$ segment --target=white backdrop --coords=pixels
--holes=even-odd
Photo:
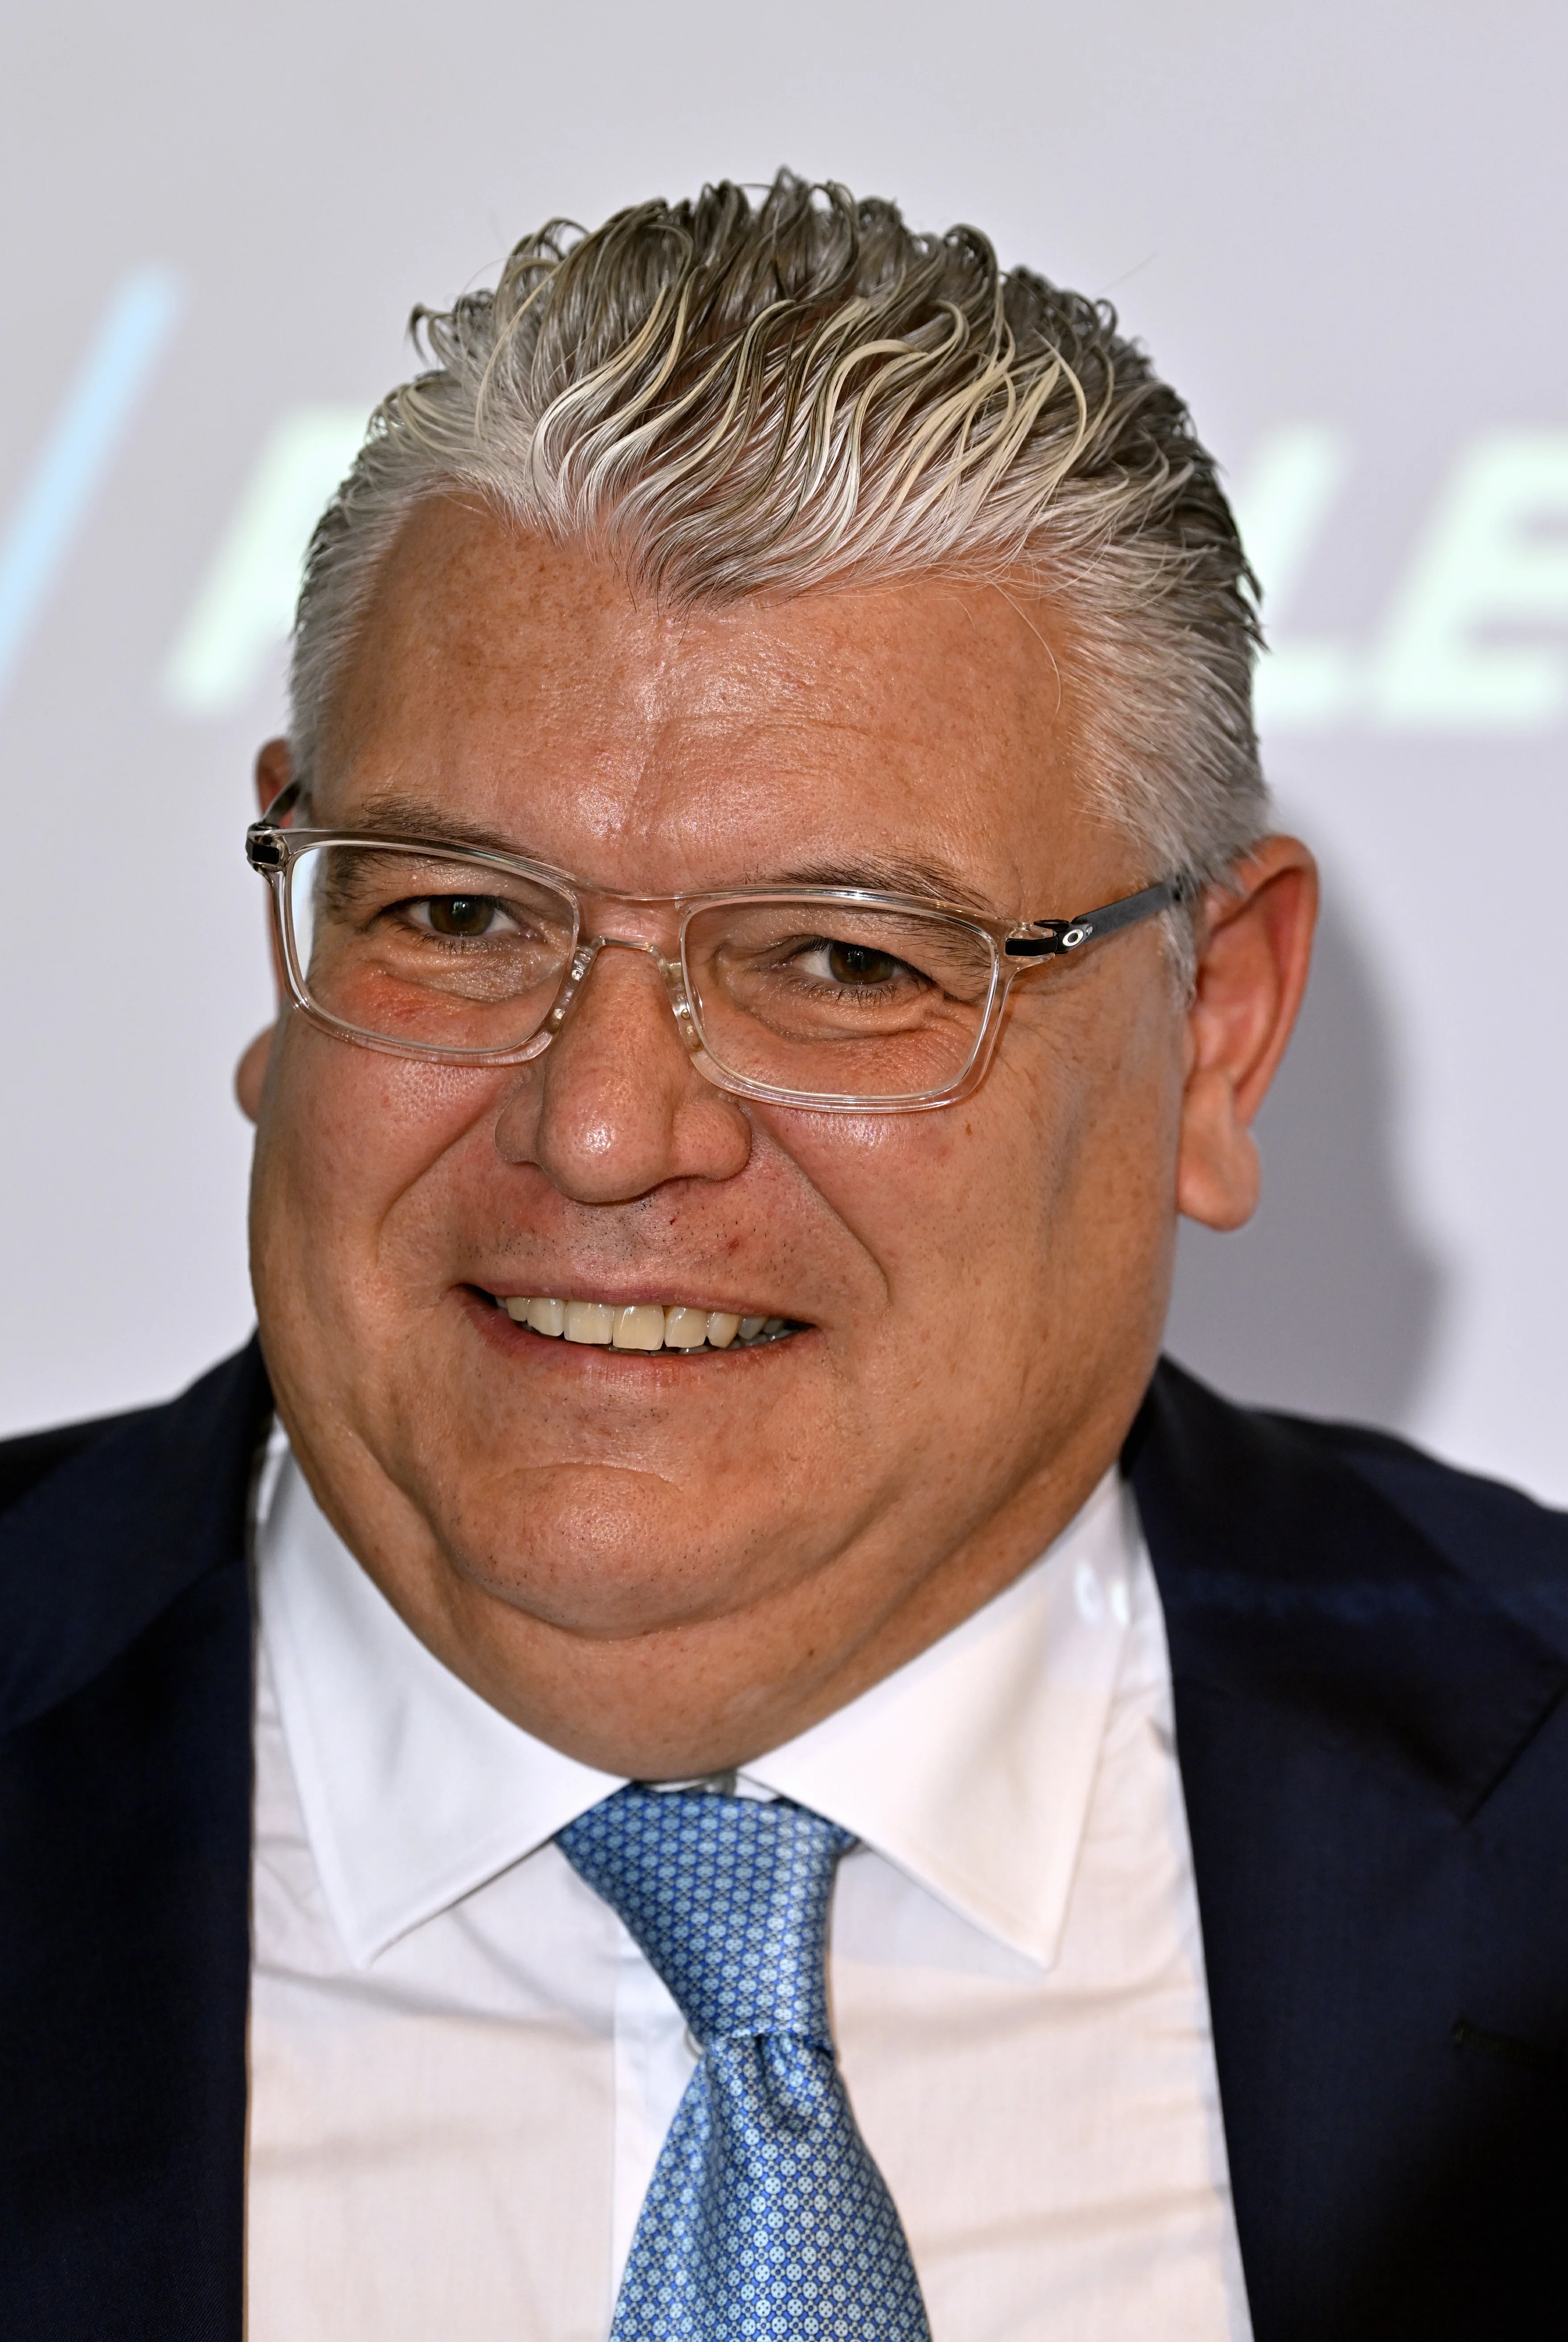
[[[240,857],[253,748],[281,715],[280,635],[307,525],[374,398],[407,371],[405,315],[491,273],[512,240],[555,212],[593,222],[623,202],[791,165],[899,198],[920,225],[974,219],[1014,259],[1115,302],[1193,406],[1237,493],[1276,642],[1263,693],[1267,759],[1283,814],[1319,846],[1329,883],[1325,935],[1303,1027],[1263,1123],[1269,1192],[1251,1231],[1185,1245],[1172,1336],[1174,1349],[1235,1394],[1384,1421],[1463,1460],[1568,1501],[1564,904],[1568,868],[1568,349],[1561,249],[1568,14],[1550,2],[1099,0],[1094,9],[1009,0],[784,0],[764,13],[704,0],[581,0],[570,10],[491,0],[278,0],[246,13],[199,0],[11,13],[0,77],[5,363],[0,376],[0,764],[5,840],[0,1230],[0,1430],[161,1396],[245,1336],[249,1321],[242,1225],[249,1138],[229,1096],[233,1058],[267,1014],[260,893]]]

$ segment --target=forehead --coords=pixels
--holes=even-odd
[[[420,800],[609,887],[669,893],[872,856],[953,873],[996,896],[1027,886],[1040,861],[1078,860],[1076,833],[1084,827],[1071,632],[1043,597],[935,578],[691,609],[631,589],[611,559],[515,531],[482,506],[443,498],[417,510],[386,559],[323,731],[318,816],[345,821],[381,795]]]

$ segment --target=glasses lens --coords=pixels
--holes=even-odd
[[[355,843],[315,846],[302,854],[291,871],[290,909],[298,967],[310,1001],[332,1019],[395,1044],[463,1052],[520,1048],[546,1019],[574,946],[575,923],[571,899],[546,885],[472,860]]]
[[[804,897],[714,906],[694,916],[686,932],[686,972],[709,1053],[725,1070],[760,1086],[809,1096],[877,1100],[916,1099],[945,1092],[964,1078],[980,1046],[996,979],[995,946],[984,930],[943,915],[835,904]]]

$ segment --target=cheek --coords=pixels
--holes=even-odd
[[[313,1294],[362,1282],[385,1251],[389,1226],[479,1118],[494,1112],[496,1076],[422,1064],[336,1042],[295,1019],[285,1032],[269,1084],[258,1131],[252,1204],[252,1231],[259,1276],[310,1277]]]
[[[1000,1389],[1033,1390],[1062,1328],[1074,1327],[1073,1351],[1081,1357],[1144,1325],[1162,1288],[1174,1216],[1175,1146],[1181,1087],[1180,1021],[1155,976],[1044,1004],[1005,1034],[984,1085],[970,1100],[928,1114],[834,1120],[796,1117],[782,1141],[875,1262],[887,1289],[883,1365],[911,1392],[943,1378],[954,1404],[994,1406]]]
[[[1182,1082],[1182,1020],[1160,964],[1139,971],[1130,952],[1094,1020],[1064,1016],[1053,1039],[1048,1072],[1033,1084],[1032,1146],[1020,1151],[1013,1173],[1033,1200],[1028,1234],[1019,1243],[1020,1258],[1032,1260],[1041,1330],[1050,1329],[1058,1372],[1087,1386],[1117,1376],[1157,1341],[1167,1294],[1175,1223],[1174,1187]]]
[[[984,1146],[976,1120],[963,1107],[919,1115],[816,1116],[756,1109],[780,1152],[788,1157],[873,1267],[883,1290],[883,1319],[895,1322],[915,1295],[949,1275],[954,1259],[966,1248],[967,1228],[984,1195]]]
[[[1100,1085],[1092,1069],[1037,1050],[994,1061],[982,1089],[965,1102],[927,1113],[864,1117],[779,1117],[779,1141],[876,1264],[887,1290],[891,1322],[921,1332],[911,1317],[967,1303],[993,1314],[1011,1286],[1028,1285],[1055,1251],[1051,1231],[1069,1199],[1096,1108]]]

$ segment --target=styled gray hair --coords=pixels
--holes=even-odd
[[[411,320],[431,368],[388,395],[310,544],[293,646],[292,740],[297,773],[310,779],[324,714],[385,557],[415,505],[440,493],[474,495],[524,529],[604,548],[636,589],[694,605],[805,592],[934,572],[1044,592],[1068,616],[1064,688],[1078,682],[1096,803],[1140,843],[1154,876],[1221,878],[1261,836],[1267,809],[1250,707],[1258,597],[1231,512],[1184,405],[1117,327],[1114,311],[1021,268],[1005,273],[977,230],[916,235],[893,205],[782,174],[758,200],[727,182],[683,203],[645,202],[588,233],[555,221],[514,247],[495,286]]]

